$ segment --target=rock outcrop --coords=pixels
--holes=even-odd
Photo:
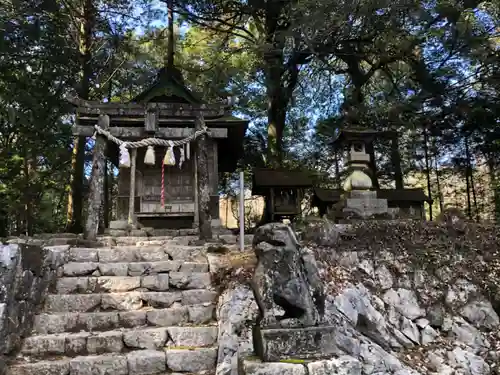
[[[223,293],[227,296],[236,295],[242,309],[227,308],[224,316],[220,316],[219,327],[229,320],[233,329],[228,330],[223,341],[231,342],[232,351],[219,352],[218,375],[297,374],[319,375],[328,374],[398,375],[439,374],[491,375],[500,373],[500,297],[496,284],[500,278],[500,230],[495,227],[468,224],[457,229],[449,225],[409,221],[405,222],[363,222],[350,226],[336,226],[330,223],[325,231],[317,230],[321,240],[327,242],[328,246],[319,246],[311,241],[308,245],[314,252],[325,288],[325,323],[336,329],[334,344],[338,352],[329,359],[301,361],[297,360],[262,362],[250,354],[248,328],[256,324],[257,308],[249,288],[238,282]],[[328,241],[328,231],[336,236],[335,241]],[[236,355],[239,359],[239,373],[234,365]],[[240,340],[238,332],[247,332]],[[233,366],[223,365],[230,359]],[[241,274],[243,270],[235,270],[233,274]]]
[[[42,248],[38,246],[22,244],[11,244],[0,247],[0,375],[6,371],[6,358],[19,351],[23,339],[31,333],[35,315],[42,307],[45,295],[51,286],[56,282],[58,269],[64,264],[61,254],[69,248],[68,246]]]

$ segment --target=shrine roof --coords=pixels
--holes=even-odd
[[[181,72],[177,67],[173,66],[174,67],[160,69],[155,80],[150,87],[147,88],[142,92],[130,101],[134,103],[147,103],[151,102],[162,103],[174,103],[197,104],[201,104],[204,102],[186,86]]]
[[[308,187],[312,187],[313,183],[310,175],[308,172],[300,171],[293,171],[281,169],[277,169],[255,168],[253,171],[253,188],[260,188],[283,187],[292,187],[296,188],[301,187],[303,188]]]
[[[336,146],[344,144],[347,142],[358,141],[363,141],[368,142],[378,137],[390,137],[397,136],[397,132],[392,130],[377,130],[365,128],[355,127],[350,128],[342,129],[340,131],[331,143]]]

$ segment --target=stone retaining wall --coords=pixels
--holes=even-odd
[[[6,368],[5,360],[10,356],[16,354],[23,338],[27,337],[31,332],[34,316],[41,308],[50,285],[56,281],[58,268],[64,264],[64,254],[70,246],[60,246],[43,248],[35,245],[17,244],[8,245],[0,245],[0,375],[4,375]]]

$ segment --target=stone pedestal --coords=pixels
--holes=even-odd
[[[342,205],[342,211],[344,215],[353,214],[362,218],[367,218],[379,215],[386,215],[388,212],[388,208],[387,199],[381,199],[377,197],[377,191],[369,191],[353,190],[347,194],[347,196]]]
[[[295,359],[314,359],[329,358],[343,354],[343,350],[342,343],[338,342],[337,338],[344,336],[338,332],[339,327],[325,325],[321,326],[298,328],[272,328],[268,329],[259,327],[254,327],[253,338],[255,352],[260,359],[265,362],[279,362],[280,360]]]

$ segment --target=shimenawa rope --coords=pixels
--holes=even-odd
[[[128,154],[127,148],[133,149],[134,148],[148,147],[148,151],[153,154],[151,157],[146,152],[146,159],[151,158],[151,162],[148,164],[154,164],[154,151],[150,146],[161,146],[166,147],[172,152],[172,148],[178,146],[187,145],[189,151],[189,143],[204,134],[209,134],[208,129],[203,122],[203,129],[195,131],[192,135],[181,140],[174,141],[155,138],[147,138],[140,141],[130,142],[126,142],[114,136],[108,131],[97,125],[94,126],[97,133],[103,135],[113,142],[120,146],[120,153],[125,152],[120,158],[125,157],[125,165],[130,167],[130,157]],[[165,201],[164,195],[165,191],[164,182],[164,177],[165,157],[162,161],[161,173],[162,171],[161,182],[161,204],[163,208]]]
[[[151,146],[160,146],[165,147],[180,146],[189,143],[204,134],[209,133],[207,127],[205,126],[200,130],[195,131],[195,133],[183,139],[179,140],[167,140],[156,138],[148,138],[138,141],[132,142],[128,142],[121,140],[113,135],[108,131],[104,129],[97,125],[94,125],[96,132],[107,137],[111,141],[115,143],[120,146],[124,144],[126,148],[137,148]]]

